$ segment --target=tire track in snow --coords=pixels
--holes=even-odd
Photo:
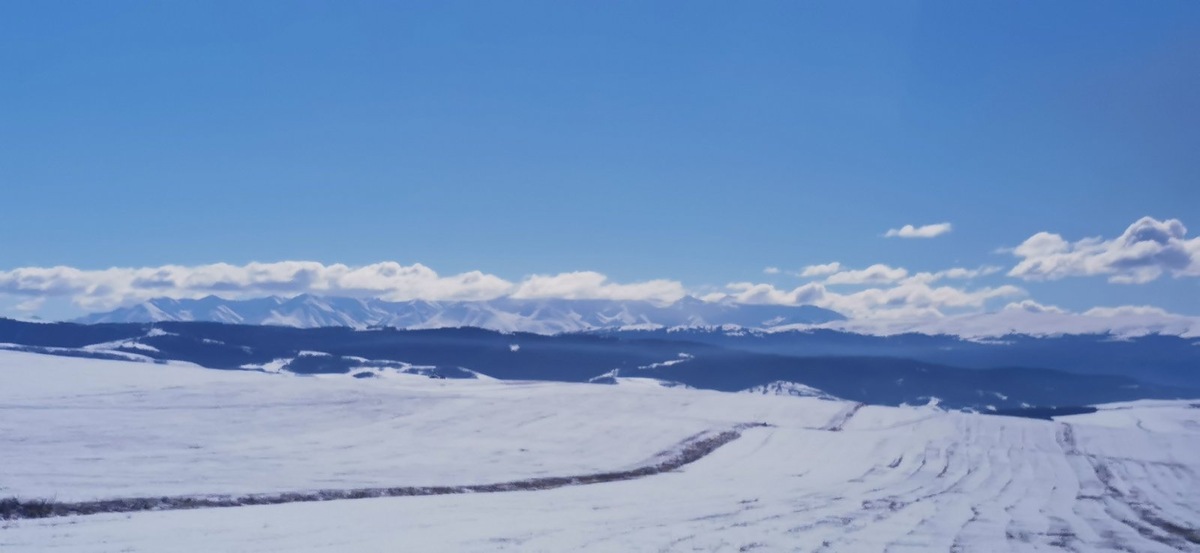
[[[1114,466],[1102,457],[1080,451],[1072,425],[1065,423],[1059,423],[1058,439],[1066,456],[1085,460],[1092,473],[1092,477],[1102,486],[1105,493],[1098,498],[1104,503],[1104,510],[1113,520],[1130,528],[1144,538],[1180,551],[1200,551],[1200,530],[1179,525],[1164,518],[1151,503],[1145,501],[1136,491],[1127,492],[1118,485],[1119,477],[1114,470]],[[1107,500],[1112,500],[1136,516],[1136,521],[1120,515]],[[1136,544],[1123,543],[1115,545],[1129,551],[1138,551]],[[1094,499],[1082,495],[1079,499]],[[1116,540],[1116,534],[1109,537]]]
[[[63,516],[228,507],[353,499],[545,490],[574,486],[638,479],[671,471],[700,460],[722,446],[740,437],[742,431],[750,428],[771,426],[765,423],[742,423],[723,431],[702,433],[691,437],[671,448],[657,454],[649,464],[628,470],[559,477],[542,477],[499,483],[461,486],[383,487],[340,489],[233,496],[190,496],[122,498],[76,502],[58,502],[43,500],[0,499],[0,520],[59,517]]]
[[[978,478],[966,452],[956,443],[950,443],[947,447],[924,451],[922,458],[902,478],[892,472],[890,479],[880,482],[885,485],[851,495],[855,500],[843,502],[834,509],[822,509],[828,514],[813,522],[788,529],[788,533],[804,533],[823,527],[838,527],[840,535],[826,540],[813,550],[819,552],[834,552],[855,547],[854,543],[870,527],[886,528],[892,520],[902,519],[909,514],[908,509],[933,505],[940,499],[963,487],[971,478]],[[863,484],[883,478],[886,471],[868,471],[871,478],[858,482]],[[900,545],[891,540],[881,544],[885,551]],[[945,543],[947,550],[953,543]],[[907,535],[911,528],[902,533]],[[921,522],[915,521],[914,527]]]
[[[848,407],[835,415],[823,426],[819,428],[820,430],[837,432],[843,430],[844,426],[865,404],[861,403],[853,403]]]

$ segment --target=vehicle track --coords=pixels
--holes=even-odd
[[[74,502],[58,502],[47,500],[0,499],[0,519],[9,520],[98,514],[228,507],[353,499],[542,490],[636,479],[671,471],[700,460],[722,446],[740,437],[742,431],[750,428],[771,426],[765,423],[741,423],[722,431],[711,431],[693,436],[654,457],[652,463],[627,470],[558,477],[542,477],[498,483],[460,486],[410,486],[339,489],[230,496],[190,496],[121,498]]]
[[[862,403],[854,403],[832,417],[831,420],[819,429],[826,431],[842,431],[846,423],[861,409],[866,405]]]
[[[1066,455],[1082,459],[1091,472],[1088,476],[1103,488],[1103,494],[1098,497],[1109,517],[1135,531],[1144,538],[1180,551],[1200,551],[1200,529],[1189,527],[1168,519],[1133,489],[1120,484],[1120,476],[1113,463],[1101,456],[1088,454],[1080,450],[1073,427],[1066,423],[1059,423],[1058,439]],[[1134,552],[1136,545],[1121,543],[1120,546]],[[1094,499],[1088,496],[1080,499]]]

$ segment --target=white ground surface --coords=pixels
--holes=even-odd
[[[53,497],[61,501],[146,495],[242,493],[350,487],[480,483],[631,468],[695,433],[742,422],[768,422],[774,427],[748,429],[743,436],[679,471],[628,481],[540,491],[392,498],[0,522],[0,551],[711,551],[1200,551],[1200,480],[1200,410],[1184,402],[1136,402],[1054,422],[942,412],[931,408],[882,408],[809,398],[719,393],[676,388],[430,380],[413,376],[366,380],[298,377],[0,352],[0,496]]]

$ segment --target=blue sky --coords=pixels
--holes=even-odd
[[[964,291],[1013,286],[1021,290],[957,309],[994,309],[1026,299],[1079,312],[1094,306],[1149,305],[1200,316],[1200,155],[1200,4],[1193,2],[886,2],[514,2],[168,2],[16,2],[0,5],[0,313],[66,314],[114,285],[88,271],[302,260],[359,267],[388,261],[431,268],[441,277],[479,271],[516,285],[534,276],[596,270],[610,283],[678,281],[689,294],[736,294],[730,283],[766,284],[785,292],[821,279],[788,274],[831,261],[854,270],[880,264],[914,273],[995,266],[1000,270],[945,284]],[[1112,241],[1145,216],[1198,229],[1131,263],[1117,246],[1056,259],[1056,269],[1016,275],[1012,249],[1042,231],[1072,243],[1092,236]],[[946,222],[953,230],[934,239],[883,238],[887,229]],[[32,269],[77,268],[84,276],[42,275],[31,285]]]

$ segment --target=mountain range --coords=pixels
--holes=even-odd
[[[1170,335],[1113,340],[1111,336],[1014,337],[980,344],[951,336],[906,335],[886,337],[856,335],[830,330],[767,332],[743,329],[605,330],[550,335],[465,328],[404,330],[393,328],[357,329],[346,327],[299,328],[275,325],[241,325],[205,322],[107,323],[103,324],[33,323],[0,318],[0,349],[44,354],[163,363],[179,361],[213,369],[258,371],[296,375],[342,375],[355,378],[387,377],[394,374],[435,378],[489,378],[514,381],[553,381],[601,384],[683,386],[720,391],[780,395],[807,395],[886,405],[938,403],[944,407],[984,411],[1044,407],[1067,407],[1155,398],[1200,398],[1199,348],[1194,340]]]
[[[727,302],[707,302],[691,296],[664,305],[643,301],[576,299],[520,299],[505,297],[483,301],[436,301],[414,300],[398,302],[344,297],[326,297],[304,294],[292,298],[270,297],[240,300],[231,300],[213,296],[197,299],[160,298],[108,312],[88,315],[75,321],[86,324],[108,323],[188,321],[287,326],[302,328],[335,327],[367,328],[384,327],[411,329],[474,327],[507,332],[529,332],[545,334],[612,328],[654,328],[720,326],[732,325],[749,328],[769,328],[799,324],[817,324],[846,319],[838,312],[813,306],[756,305]]]

